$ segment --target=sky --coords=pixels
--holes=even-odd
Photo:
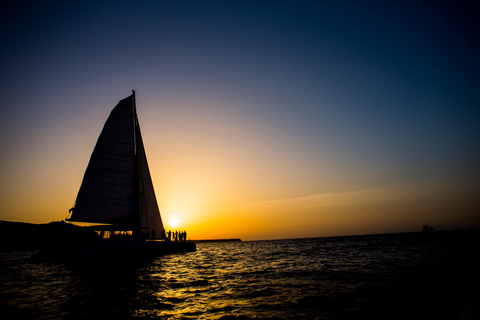
[[[65,219],[74,203],[88,160],[106,119],[117,102],[137,90],[137,111],[158,203],[166,229],[186,230],[191,239],[232,238],[251,240],[333,236],[414,231],[428,223],[438,229],[450,229],[480,227],[480,47],[480,9],[467,1],[119,1],[21,1],[0,5],[0,61],[2,97],[0,124],[0,220],[41,223]]]

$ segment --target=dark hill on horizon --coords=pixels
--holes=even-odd
[[[25,250],[38,250],[44,247],[47,243],[58,240],[67,241],[73,244],[80,242],[91,241],[95,241],[99,237],[96,232],[90,229],[67,223],[64,221],[56,221],[44,224],[36,224],[20,222],[15,222],[0,220],[0,251]]]

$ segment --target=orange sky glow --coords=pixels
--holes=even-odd
[[[414,231],[425,223],[454,228],[468,227],[468,222],[475,222],[475,196],[468,184],[452,186],[442,181],[405,182],[392,185],[374,170],[359,173],[343,164],[341,160],[334,162],[327,147],[312,150],[276,130],[235,113],[221,116],[214,112],[216,108],[190,102],[190,108],[202,110],[179,114],[174,112],[175,106],[164,105],[157,109],[155,101],[145,101],[140,92],[137,104],[149,164],[164,225],[167,230],[187,230],[190,239],[239,238],[246,240],[328,236],[355,234]],[[67,217],[68,209],[72,207],[94,144],[103,124],[92,117],[92,129],[86,132],[83,125],[68,128],[69,135],[48,143],[48,137],[43,141],[26,142],[25,150],[33,150],[36,157],[23,157],[17,171],[11,171],[3,180],[12,182],[5,193],[10,196],[2,198],[2,219],[38,223],[61,220]],[[110,106],[101,108],[105,120]],[[54,136],[57,130],[51,128],[50,133]],[[13,183],[17,181],[29,181],[25,184]]]

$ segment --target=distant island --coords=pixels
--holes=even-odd
[[[199,243],[217,242],[241,242],[242,240],[238,238],[235,238],[231,239],[214,239],[196,240],[191,240],[192,242]]]

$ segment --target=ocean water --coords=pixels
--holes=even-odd
[[[86,263],[54,261],[38,261],[31,258],[33,252],[0,252],[0,318],[6,319],[242,319],[456,319],[468,303],[480,295],[479,231],[444,231],[427,234],[418,233],[265,241],[209,243],[197,243],[197,252],[171,255],[138,261],[132,261],[125,257],[108,261],[93,261]]]

